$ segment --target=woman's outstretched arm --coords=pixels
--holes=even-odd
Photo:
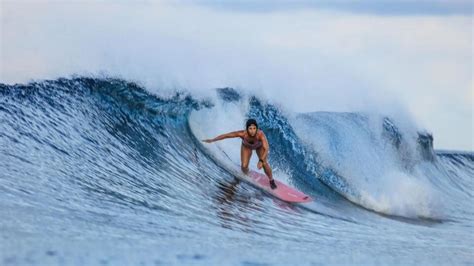
[[[212,139],[201,140],[204,142],[209,143],[217,141],[224,139],[229,138],[241,137],[243,133],[243,130],[239,130],[239,131],[230,132],[225,134],[220,135]]]

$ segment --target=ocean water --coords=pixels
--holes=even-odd
[[[275,103],[229,88],[215,89],[215,97],[199,98],[185,90],[165,98],[152,94],[146,88],[124,79],[77,77],[0,86],[0,265],[317,265],[340,264],[380,265],[474,265],[474,154],[470,152],[442,151],[433,150],[433,136],[395,118],[363,113],[339,113],[331,112],[291,113]],[[244,127],[245,118],[256,118],[270,143],[269,161],[274,170],[274,176],[311,196],[315,202],[300,205],[285,203],[234,177],[228,168],[240,163],[239,140],[230,139],[206,145],[199,140]],[[257,161],[254,154],[250,164],[254,170]]]

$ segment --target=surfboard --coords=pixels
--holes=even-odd
[[[277,188],[275,189],[271,189],[268,177],[264,174],[256,172],[257,171],[250,170],[247,175],[242,173],[238,177],[245,180],[245,181],[249,182],[279,199],[287,202],[296,203],[300,203],[311,202],[313,199],[307,195],[281,182],[274,178]]]
[[[247,175],[240,171],[240,165],[234,164],[235,168],[228,164],[224,163],[220,164],[231,173],[238,178],[255,186],[261,189],[279,199],[286,202],[293,203],[304,203],[313,201],[313,199],[307,195],[281,182],[274,178],[277,188],[275,189],[271,189],[268,177],[264,174],[257,172],[253,170],[249,170]],[[229,157],[225,151],[218,147],[219,150],[231,161],[233,160]],[[209,155],[217,161],[220,161],[213,154]]]

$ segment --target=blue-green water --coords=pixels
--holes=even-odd
[[[386,116],[377,121],[365,114],[320,112],[287,116],[276,106],[255,97],[245,98],[232,89],[219,89],[215,100],[197,100],[184,92],[165,99],[151,95],[146,89],[122,80],[108,79],[76,78],[40,82],[23,85],[0,85],[0,264],[5,265],[171,265],[320,265],[333,264],[386,265],[454,265],[474,263],[474,222],[473,197],[474,155],[469,152],[434,151],[430,134],[404,127]],[[271,145],[270,161],[276,176],[315,198],[315,202],[304,205],[293,205],[282,202],[245,183],[240,182],[221,164],[239,157],[226,146],[240,147],[226,141],[217,152],[200,143],[198,132],[210,134],[209,127],[225,127],[216,116],[229,115],[233,107],[243,104],[247,106],[242,116],[257,118]]]

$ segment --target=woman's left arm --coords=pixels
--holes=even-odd
[[[262,146],[264,150],[262,157],[263,158],[260,158],[261,161],[266,162],[269,150],[269,144],[266,137],[264,133],[262,131],[261,136],[263,146],[262,144]]]

